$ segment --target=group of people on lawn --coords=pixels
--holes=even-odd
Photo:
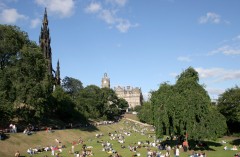
[[[132,132],[138,132],[142,134],[140,135],[145,135],[146,130],[141,130],[138,128],[133,127],[135,126],[131,126],[131,129],[121,129],[113,133],[109,133],[108,136],[109,136],[109,140],[116,140],[121,144],[121,148],[123,149],[127,148],[132,152],[134,153],[134,156],[141,156],[141,155],[138,150],[138,149],[142,148],[146,148],[147,150],[147,157],[168,157],[172,156],[171,153],[172,151],[174,155],[174,157],[179,157],[180,155],[181,149],[185,152],[187,152],[189,148],[188,141],[184,139],[183,143],[171,148],[171,146],[167,144],[161,145],[164,143],[163,142],[156,140],[155,137],[149,137],[147,138],[152,138],[153,142],[148,141],[144,142],[139,141],[130,145],[126,146],[124,145],[125,143],[125,138],[126,136],[130,136],[134,133]],[[73,154],[76,157],[80,157],[93,156],[92,147],[88,146],[88,148],[84,143],[83,139],[81,137],[77,140],[72,142],[72,146],[70,147],[69,154]],[[54,156],[59,156],[59,153],[62,153],[62,148],[66,148],[65,147],[59,139],[54,139],[58,146],[50,146],[39,148],[28,148],[27,153],[31,155],[41,152],[47,151],[51,151],[51,155]],[[109,141],[103,142],[105,141],[101,140],[97,142],[102,144],[103,148],[102,150],[107,152],[107,153],[113,157],[120,157],[119,153],[113,148],[111,143]],[[194,151],[188,156],[191,157],[206,157],[206,154],[203,152],[194,152]],[[237,148],[234,144],[233,148],[229,149],[227,147],[224,147],[224,150],[237,150]],[[77,145],[81,145],[81,151],[75,151],[76,144]],[[96,138],[100,139],[100,138],[104,136],[104,135],[100,133],[101,134],[96,134]],[[15,157],[19,157],[21,153],[17,152],[16,151],[15,156]],[[47,128],[45,132],[52,132],[51,128]],[[240,157],[240,152],[239,154],[235,154],[235,156],[233,157]],[[164,149],[166,153],[161,153],[160,151]],[[11,128],[15,130],[13,126]]]
[[[123,129],[122,127],[119,131],[114,131],[114,133],[108,133],[109,139],[109,141],[104,142],[102,139],[96,142],[101,143],[102,147],[102,151],[104,151],[111,155],[108,156],[111,157],[118,157],[120,156],[114,148],[112,143],[110,141],[116,141],[121,144],[121,148],[124,149],[129,149],[133,154],[133,156],[143,156],[139,153],[140,151],[139,150],[143,148],[147,149],[147,157],[170,157],[170,153],[173,149],[175,157],[179,157],[180,155],[180,148],[182,148],[182,145],[178,145],[175,147],[171,148],[171,146],[166,144],[162,144],[160,140],[154,140],[156,138],[152,136],[148,136],[149,140],[144,141],[146,142],[140,141],[131,144],[127,146],[123,145],[125,144],[125,136],[133,136],[131,135],[135,132],[141,133],[139,134],[147,136],[146,132],[149,130],[145,128],[137,128],[137,126],[131,125],[130,125],[128,129]],[[184,146],[185,146],[187,151],[188,146],[188,142],[184,142]],[[158,147],[158,150],[166,150],[166,153],[161,153],[160,151],[156,151]],[[102,136],[104,135],[100,136],[95,136],[98,138],[104,137]],[[154,139],[152,143],[150,139]]]

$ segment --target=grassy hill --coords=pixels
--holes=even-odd
[[[88,146],[93,146],[92,150],[95,157],[108,157],[110,154],[102,150],[102,146],[100,141],[108,141],[113,145],[113,149],[117,151],[124,157],[131,157],[137,153],[130,151],[127,147],[129,146],[137,145],[138,140],[143,142],[150,141],[154,141],[154,132],[152,132],[150,127],[143,126],[127,120],[123,120],[118,123],[113,124],[109,125],[102,125],[95,128],[65,129],[67,130],[55,130],[52,134],[44,131],[39,131],[32,135],[25,135],[22,133],[13,134],[9,134],[7,139],[0,141],[0,157],[9,157],[14,155],[17,150],[21,152],[21,156],[31,156],[26,153],[26,149],[30,148],[51,146],[57,145],[55,139],[59,139],[66,147],[60,155],[64,157],[70,157],[75,155],[73,154],[69,154],[73,141],[77,141],[80,137],[84,140],[84,144]],[[226,151],[222,150],[224,146],[219,143],[222,139],[218,139],[218,141],[206,141],[209,146],[209,150],[202,150],[206,152],[208,157],[232,157],[237,151],[230,150]],[[109,133],[115,134],[123,133],[124,131],[131,132],[131,136],[125,136],[125,143],[123,144],[126,148],[124,150],[121,146],[116,140],[110,140]],[[223,145],[226,145],[230,148],[234,144],[239,144],[239,139],[230,137],[225,137],[224,139],[228,143]],[[142,147],[137,149],[141,156],[146,156],[147,152],[147,148]],[[38,157],[42,157],[45,155],[51,156],[51,151],[32,155]],[[75,145],[74,151],[81,151],[83,144]],[[181,151],[181,157],[186,157],[193,151],[189,151],[186,153]],[[104,135],[99,138],[96,138],[96,134],[100,134],[101,133]],[[156,147],[148,147],[150,149],[158,151]],[[143,131],[145,135],[144,135],[138,131]],[[201,150],[197,150],[197,152],[201,152]],[[163,153],[166,151],[160,151]],[[170,152],[173,154],[173,151]]]

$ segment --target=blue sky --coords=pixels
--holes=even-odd
[[[160,84],[167,81],[171,84],[175,83],[177,75],[190,66],[196,69],[199,73],[200,79],[200,83],[205,85],[208,92],[211,98],[215,99],[228,88],[239,86],[240,72],[240,0],[181,0],[0,0],[0,24],[10,24],[19,26],[22,30],[28,32],[30,39],[38,42],[39,35],[45,7],[47,7],[53,57],[53,68],[56,68],[57,59],[60,59],[61,77],[69,76],[81,80],[84,86],[92,84],[99,86],[101,85],[101,79],[106,71],[110,79],[112,88],[116,86],[127,86],[140,87],[145,97],[151,90],[157,90]]]

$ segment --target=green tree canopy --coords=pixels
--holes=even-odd
[[[46,74],[46,64],[40,49],[36,43],[29,40],[27,34],[27,33],[21,31],[18,27],[5,25],[0,25],[0,60],[1,64],[0,73],[0,107],[3,111],[3,118],[11,117],[12,120],[15,117],[22,120],[26,121],[30,121],[36,119],[40,119],[45,113],[47,104],[47,100],[50,95],[51,91],[51,84],[52,80]]]
[[[118,108],[125,110],[129,107],[129,106],[128,102],[124,99],[123,98],[119,98],[118,101]]]
[[[179,75],[175,85],[170,85],[166,83],[161,84],[158,90],[153,92],[152,93],[151,101],[154,114],[154,124],[156,127],[158,137],[165,134],[170,135],[168,134],[186,135],[187,133],[189,139],[200,140],[206,138],[215,138],[222,135],[226,130],[226,123],[223,116],[216,110],[211,109],[211,100],[203,86],[199,84],[199,80],[198,73],[191,67],[190,67]],[[222,128],[217,127],[219,124],[215,124],[214,118],[220,117],[221,121],[219,122]]]
[[[72,100],[70,96],[65,92],[61,86],[56,86],[56,87],[52,94],[53,98],[54,98],[53,103],[54,104],[50,112],[54,115],[56,116],[56,118],[66,122],[71,121],[73,120],[76,113],[75,110],[75,104]]]
[[[113,119],[114,117],[119,115],[121,110],[119,110],[126,107],[126,101],[122,100],[124,99],[119,99],[116,94],[115,91],[109,88],[103,88],[101,89],[102,93],[102,109],[103,109],[101,114],[102,117],[106,117],[108,119]]]
[[[92,119],[99,118],[101,114],[100,114],[102,109],[101,98],[101,89],[98,87],[94,85],[89,85],[80,91],[79,95],[76,99],[76,107],[78,111],[82,113],[85,117],[90,118],[94,118]]]
[[[66,92],[72,96],[73,98],[76,97],[83,88],[82,82],[79,80],[71,77],[67,77],[67,75],[62,81],[62,86]]]
[[[219,96],[218,101],[218,109],[226,118],[229,129],[229,131],[234,132],[239,132],[240,128],[240,89],[237,85],[236,87],[228,89],[224,93]]]
[[[21,50],[24,45],[25,44],[29,42],[28,36],[26,32],[21,31],[19,27],[8,25],[1,25],[0,23],[0,69],[2,69],[6,67],[9,63],[10,62],[10,58],[15,55]]]
[[[124,100],[118,98],[113,90],[108,88],[100,88],[94,85],[89,85],[80,91],[80,92],[76,99],[76,107],[78,111],[88,118],[97,119],[99,119],[98,118],[107,120],[108,119],[112,119],[121,114],[121,109],[125,107],[127,102]]]
[[[149,124],[153,124],[153,118],[154,120],[153,116],[154,116],[152,113],[153,108],[151,102],[144,102],[143,105],[138,107],[139,109],[138,113],[137,115],[140,120],[141,121]]]
[[[31,42],[23,47],[20,51],[14,62],[16,64],[13,66],[11,66],[11,80],[16,91],[16,98],[14,102],[14,106],[17,110],[18,114],[15,114],[22,118],[24,117],[26,121],[28,121],[34,118],[41,119],[46,111],[48,107],[47,104],[48,99],[51,93],[52,83],[50,77],[46,73],[46,66],[45,61],[39,48],[36,44]]]

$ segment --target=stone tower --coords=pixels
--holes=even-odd
[[[110,78],[108,78],[107,73],[104,73],[104,77],[102,79],[102,88],[110,88]]]
[[[56,83],[55,81],[56,85],[60,85],[61,84],[60,71],[60,66],[59,59],[57,63],[57,68],[55,74],[55,79]]]
[[[52,71],[52,59],[51,44],[50,46],[51,41],[49,32],[48,23],[47,11],[45,7],[45,9],[44,18],[43,18],[41,30],[39,40],[39,44],[42,51],[44,57],[47,63],[47,67],[48,73],[50,76],[53,76]]]
[[[43,56],[47,63],[47,71],[49,75],[50,76],[52,77],[54,84],[55,85],[59,85],[61,84],[60,73],[60,66],[59,61],[58,59],[56,72],[53,70],[52,65],[52,58],[51,43],[50,32],[49,34],[48,20],[47,11],[45,7],[44,17],[43,18],[41,30],[39,38],[39,45],[41,49]],[[52,74],[55,73],[55,76]]]

